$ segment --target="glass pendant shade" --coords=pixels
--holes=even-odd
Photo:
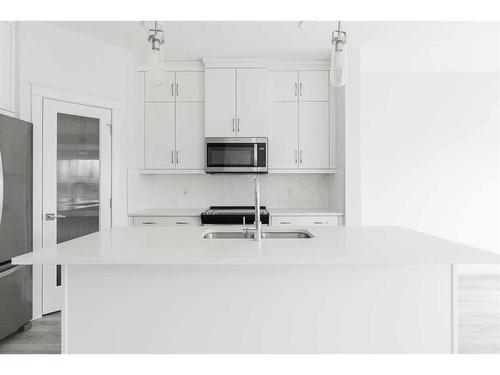
[[[332,51],[331,62],[331,67],[330,78],[332,86],[337,87],[341,87],[345,85],[345,57],[344,44],[342,40],[337,40],[334,44]]]
[[[163,84],[165,81],[165,75],[163,63],[163,56],[161,48],[155,49],[152,48],[150,51],[149,62],[149,78],[152,83],[159,85]]]

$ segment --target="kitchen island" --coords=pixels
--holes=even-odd
[[[16,264],[63,264],[65,300],[62,315],[63,353],[453,353],[457,348],[455,265],[500,263],[499,255],[399,227],[341,227],[287,228],[285,232],[296,231],[308,234],[311,238],[253,240],[249,239],[209,239],[206,233],[236,231],[225,227],[116,227],[14,258]],[[279,232],[284,230],[267,227],[264,232]]]

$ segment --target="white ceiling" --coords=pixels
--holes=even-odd
[[[165,59],[198,59],[206,57],[257,57],[282,59],[293,58],[329,58],[331,44],[330,39],[335,22],[317,22],[317,28],[311,28],[315,23],[307,24],[305,29],[299,28],[299,22],[285,21],[240,21],[163,21],[166,31],[165,37],[166,41]],[[148,30],[139,21],[110,21],[64,22],[51,22],[51,24],[126,48],[139,60],[147,59],[149,48],[147,41]]]
[[[362,51],[362,68],[369,70],[498,70],[500,51],[500,22],[359,22],[351,21],[342,23],[348,34],[348,48],[360,47]],[[162,21],[166,31],[165,59],[198,59],[208,57],[256,57],[276,59],[329,59],[331,50],[331,33],[336,27],[336,21],[307,22],[304,28],[299,27],[299,21]],[[59,27],[128,49],[138,61],[147,60],[150,46],[147,42],[148,28],[138,21],[74,21],[49,22]]]

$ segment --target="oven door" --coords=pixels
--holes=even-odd
[[[267,140],[263,140],[259,138],[207,138],[207,165],[206,172],[211,173],[267,173],[267,168],[266,157],[262,158],[262,153],[258,148],[262,149],[262,144],[267,144]]]

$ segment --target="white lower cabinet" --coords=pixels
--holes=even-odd
[[[339,216],[334,216],[328,215],[330,216],[271,216],[271,222],[273,226],[337,226],[341,225],[341,219],[339,223]]]
[[[201,218],[193,216],[137,216],[132,219],[133,226],[201,226]]]

